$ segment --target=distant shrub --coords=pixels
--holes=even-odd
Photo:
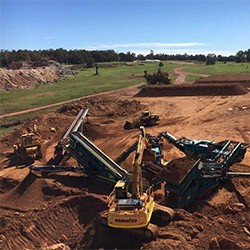
[[[146,80],[148,84],[170,84],[169,74],[165,72],[163,72],[159,70],[157,72],[152,74],[148,74],[147,71],[144,71],[144,77]]]
[[[216,63],[217,59],[216,55],[214,54],[208,54],[206,58],[206,65],[214,65]]]

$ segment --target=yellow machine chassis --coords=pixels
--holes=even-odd
[[[150,201],[144,203],[146,204],[139,210],[135,213],[135,212],[130,213],[127,211],[123,211],[122,209],[118,211],[112,211],[112,206],[109,210],[108,217],[108,226],[114,228],[129,229],[146,228],[149,223],[151,219],[154,208],[155,203],[152,197],[149,197]],[[141,224],[134,224],[128,222],[127,224],[123,225],[119,224],[115,224],[115,219],[118,218],[126,219],[127,216],[128,219],[138,219],[143,217],[140,215],[145,215],[146,220],[145,223]],[[146,215],[146,211],[148,208],[149,213],[147,214]],[[113,222],[112,224],[109,222]],[[137,222],[139,223],[141,221]]]

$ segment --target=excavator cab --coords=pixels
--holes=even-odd
[[[122,199],[127,199],[128,197],[128,188],[125,182],[121,180],[120,180],[116,183],[115,188],[115,196],[117,200]]]
[[[151,114],[150,113],[149,111],[144,111],[141,113],[141,117],[144,117],[142,118],[147,117]]]

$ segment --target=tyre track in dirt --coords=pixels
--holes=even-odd
[[[181,84],[186,83],[185,79],[187,75],[198,76],[204,77],[208,77],[210,75],[203,74],[187,73],[182,70],[184,69],[188,66],[183,66],[185,67],[175,68],[174,70],[174,74],[177,74],[178,75],[174,82],[174,84]]]

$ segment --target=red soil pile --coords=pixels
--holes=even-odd
[[[191,170],[195,163],[195,161],[187,157],[181,157],[183,158],[179,158],[175,159],[168,163],[165,170],[161,172],[161,176],[162,176],[172,182],[179,183],[188,172],[190,170]]]
[[[213,84],[217,83],[222,84],[234,83],[238,83],[244,87],[250,87],[250,74],[239,74],[237,75],[217,75],[211,76],[201,79],[198,80],[193,83],[198,84]]]
[[[65,114],[74,116],[77,115],[81,108],[82,109],[90,109],[89,113],[90,115],[99,116],[106,116],[110,117],[125,116],[137,112],[143,108],[143,106],[139,101],[135,100],[130,101],[128,100],[120,100],[111,98],[107,98],[95,97],[96,98],[92,98],[84,99],[78,102],[73,104],[69,104],[65,105],[59,109],[58,110],[59,113],[63,113]]]
[[[97,124],[94,124],[88,121],[89,122],[84,123],[83,128],[83,134],[88,138],[91,140],[94,140],[99,139],[105,137],[105,128],[104,128]]]
[[[202,84],[198,85],[198,84],[193,85],[187,84],[182,84],[184,85],[152,86],[145,88],[143,88],[139,93],[134,96],[139,97],[152,97],[175,96],[208,96],[206,95],[215,96],[221,96],[242,95],[248,93],[248,90],[238,84]]]
[[[3,193],[13,188],[17,185],[20,183],[16,180],[12,180],[14,179],[0,177],[0,193]]]

